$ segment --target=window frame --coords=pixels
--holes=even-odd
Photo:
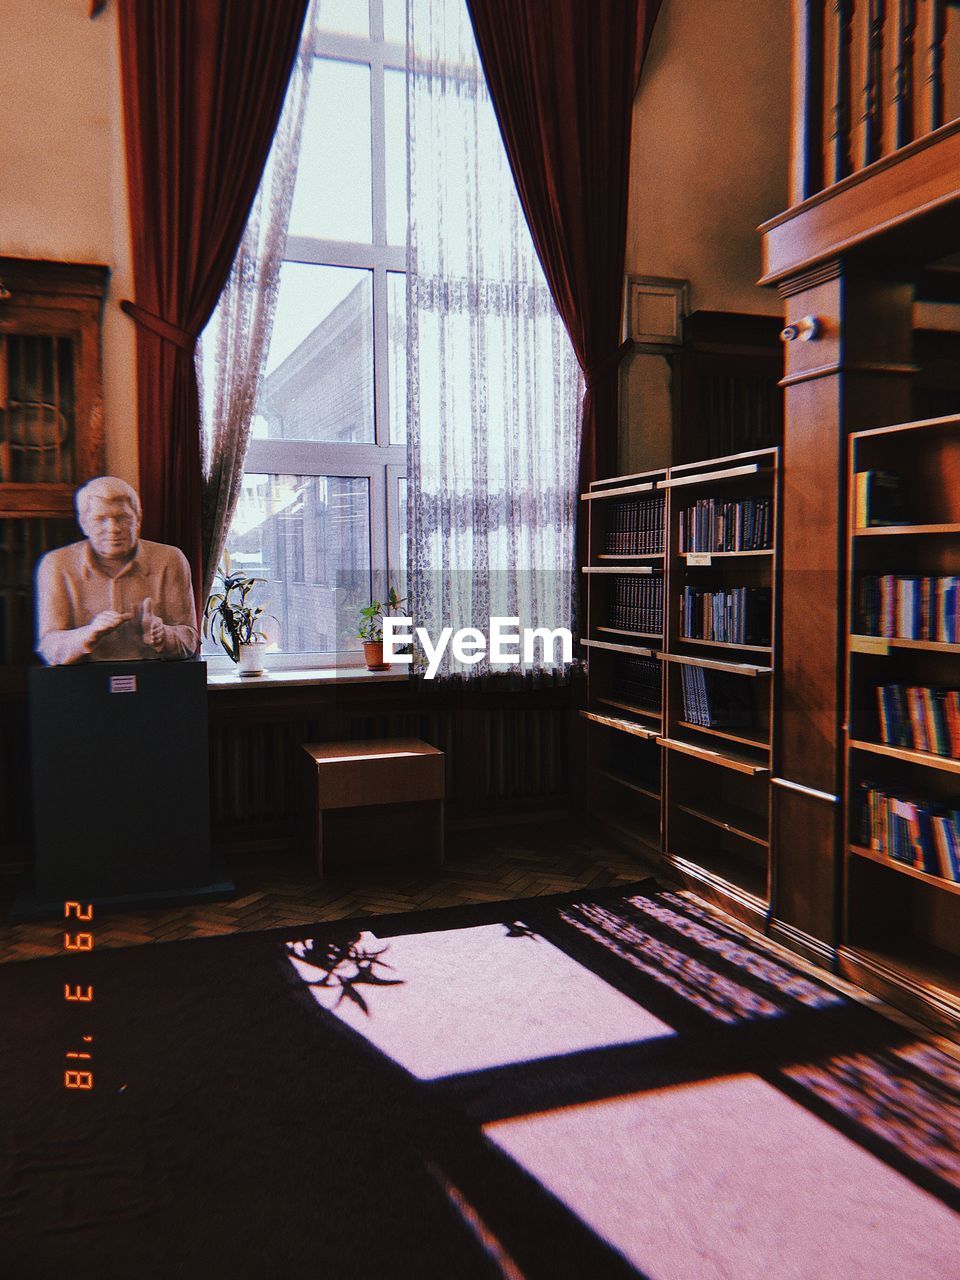
[[[389,272],[407,274],[407,246],[387,243],[386,72],[406,72],[406,46],[383,38],[383,0],[369,0],[370,37],[317,30],[312,52],[313,57],[369,67],[371,108],[370,125],[372,244],[290,234],[286,240],[283,262],[371,271],[373,327],[374,442],[364,443],[251,439],[244,465],[244,474],[320,475],[367,479],[369,487],[369,537],[372,598],[384,598],[389,584],[403,584],[407,566],[400,562],[402,535],[396,490],[398,480],[406,477],[407,445],[390,440],[389,330],[388,325]],[[360,648],[346,651],[283,652],[270,654],[269,667],[280,670],[363,665]],[[216,670],[222,662],[210,655]]]

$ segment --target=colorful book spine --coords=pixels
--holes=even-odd
[[[892,684],[878,687],[876,692],[882,744],[960,759],[960,692],[956,689]]]
[[[680,510],[679,531],[679,548],[682,553],[715,553],[771,549],[772,543],[772,499],[768,497],[732,501],[718,501],[712,498],[698,500],[693,506]]]
[[[894,862],[902,863],[922,872],[960,883],[960,811],[932,801],[892,792],[864,781],[860,786],[860,840],[867,848],[884,855]]]
[[[720,591],[705,591],[687,585],[683,590],[680,601],[680,638],[703,640],[725,644],[765,647],[770,645],[771,625],[771,594],[768,588],[739,587]]]
[[[960,592],[960,575],[937,576],[877,574],[863,574],[859,586],[859,626],[864,634],[891,639],[901,639],[953,644],[960,643],[960,615],[958,611],[958,596]]]

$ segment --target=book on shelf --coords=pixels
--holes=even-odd
[[[889,791],[872,783],[860,782],[860,842],[867,848],[926,873],[960,883],[960,810],[952,809],[937,802]]]
[[[658,635],[662,633],[663,589],[663,574],[645,575],[625,575],[615,577],[608,612],[608,625],[619,630]]]
[[[685,586],[680,601],[680,637],[686,639],[696,639],[736,645],[769,646],[771,631],[771,593],[769,588],[736,587],[727,590],[707,591]]]
[[[896,525],[904,522],[904,506],[902,480],[900,476],[883,470],[866,470],[855,474],[854,480],[854,522],[857,529],[861,528]]]
[[[748,688],[750,682],[729,673],[707,670],[701,667],[682,665],[681,672],[684,719],[697,727],[717,729],[751,727],[755,724],[755,707]]]
[[[864,634],[887,638],[960,644],[960,616],[958,612],[958,594],[960,590],[960,575],[927,576],[865,573],[861,578],[859,586],[860,625]]]
[[[882,741],[884,745],[903,748],[960,759],[960,690],[946,688],[890,684],[877,687],[876,692]]]
[[[699,500],[679,513],[679,549],[681,553],[712,553],[771,549],[772,543],[772,523],[773,505],[770,496],[729,501],[719,501],[713,498]]]
[[[659,494],[649,498],[616,502],[613,507],[605,543],[605,553],[609,555],[634,555],[661,554],[664,549],[663,525],[665,506],[665,495]]]
[[[625,703],[632,704],[654,713],[661,712],[662,694],[662,672],[661,663],[654,659],[618,654],[614,658],[613,675],[613,690],[615,698]]]

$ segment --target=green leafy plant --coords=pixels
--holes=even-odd
[[[400,598],[394,586],[389,586],[386,602],[375,600],[360,611],[360,620],[357,634],[361,641],[367,643],[378,643],[383,640],[383,616],[396,616],[405,604],[405,599]]]
[[[223,566],[216,573],[216,580],[222,589],[212,592],[204,607],[203,624],[203,637],[211,636],[224,650],[234,663],[240,662],[240,646],[266,640],[267,636],[260,625],[260,620],[264,615],[264,608],[247,603],[253,588],[267,579],[231,573],[229,553],[225,553]]]

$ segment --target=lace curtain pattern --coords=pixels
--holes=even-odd
[[[444,627],[476,627],[486,634],[491,616],[519,618],[521,627],[572,628],[574,607],[574,536],[582,381],[576,358],[547,286],[520,206],[463,0],[409,0],[407,70],[409,154],[408,339],[409,596],[414,625],[426,628],[434,642]],[[455,661],[449,649],[438,675],[485,675],[493,671],[529,671],[551,665],[549,656],[492,668],[487,656],[473,666]]]
[[[208,598],[241,491],[245,458],[273,325],[283,256],[297,173],[303,122],[309,95],[318,0],[313,0],[306,16],[300,44],[274,140],[226,286],[197,347],[196,363],[201,405],[203,466],[202,526],[203,536],[203,602]]]

